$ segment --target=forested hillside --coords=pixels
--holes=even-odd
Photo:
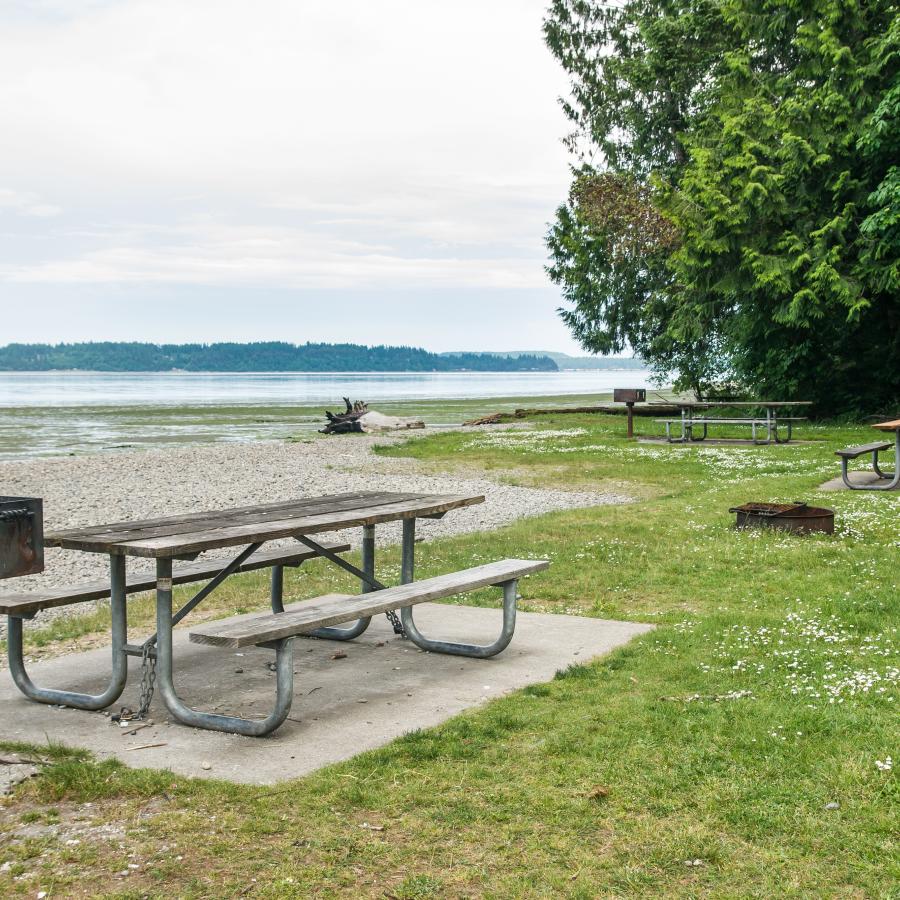
[[[84,370],[93,371],[218,371],[222,372],[287,371],[315,372],[336,371],[557,371],[557,364],[547,356],[502,357],[491,354],[466,353],[444,356],[413,347],[312,343],[297,345],[284,342],[228,343],[168,345],[122,342],[55,344],[12,344],[0,348],[0,371]]]

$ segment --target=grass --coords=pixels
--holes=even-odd
[[[900,557],[900,495],[819,492],[817,486],[837,472],[833,448],[869,438],[865,426],[808,426],[800,435],[815,442],[784,447],[669,447],[624,441],[621,418],[565,415],[538,419],[536,432],[441,433],[383,449],[440,468],[482,468],[517,484],[613,488],[640,498],[632,504],[555,513],[488,533],[438,541],[421,551],[421,576],[506,555],[550,557],[553,567],[523,583],[524,609],[651,621],[658,629],[602,660],[559,672],[558,677],[300,780],[267,789],[205,782],[93,760],[55,747],[40,777],[20,787],[0,814],[0,894],[49,896],[326,897],[899,897],[898,780],[886,758],[900,759],[900,661],[897,574]],[[727,507],[744,501],[802,499],[836,509],[838,526],[834,537],[733,530]],[[214,612],[222,615],[265,603],[265,579],[249,574],[234,580]],[[303,569],[294,586],[309,593],[336,589],[343,576],[319,565]],[[31,643],[51,650],[60,633],[32,632]],[[395,550],[381,558],[386,580],[398,575]],[[150,605],[137,601],[135,614],[150,627]],[[96,618],[81,625],[85,639],[105,623]],[[466,602],[487,603],[480,592]]]

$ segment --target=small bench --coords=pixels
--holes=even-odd
[[[111,586],[109,581],[53,588],[31,593],[20,592],[0,594],[0,614],[20,618],[31,618],[41,610],[108,598],[111,594]],[[315,551],[284,548],[254,553],[237,568],[233,574],[273,567],[273,573],[284,567],[298,567],[304,562],[319,556]],[[214,578],[229,560],[207,559],[190,565],[180,566],[173,572],[172,584],[184,584]],[[152,591],[156,586],[155,574],[131,575],[126,578],[125,593],[130,594]],[[350,550],[349,544],[334,544],[322,545],[332,553],[341,553]]]
[[[508,559],[360,595],[330,594],[297,604],[280,613],[204,623],[192,629],[189,636],[190,642],[234,649],[255,645],[276,649],[276,700],[274,712],[263,722],[253,722],[237,717],[213,715],[194,711],[180,701],[179,719],[187,724],[219,730],[262,735],[270,733],[281,725],[289,713],[293,695],[293,638],[314,633],[320,629],[399,609],[404,630],[411,642],[423,650],[486,659],[499,653],[509,645],[515,628],[517,585],[519,578],[547,569],[549,561]],[[503,588],[503,623],[500,638],[488,645],[475,645],[432,640],[424,637],[415,625],[411,609],[416,604],[450,597],[488,586],[498,586]]]
[[[886,488],[879,485],[877,489],[889,489],[895,487],[900,481],[900,466],[895,461],[895,469],[887,472],[881,469],[878,462],[878,454],[893,447],[895,443],[886,441],[876,441],[870,443],[842,449],[834,452],[841,460],[841,469],[842,479],[845,485],[852,490],[867,489],[875,489],[873,485],[863,486],[852,483],[849,479],[848,465],[849,461],[870,453],[872,457],[872,467],[876,475],[881,479],[893,479]]]
[[[835,452],[836,456],[846,459],[855,459],[862,455],[869,453],[876,455],[880,452],[890,449],[893,445],[891,442],[883,441],[877,441],[871,443],[843,449]]]

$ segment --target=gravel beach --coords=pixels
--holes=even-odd
[[[225,508],[354,490],[416,491],[485,494],[485,503],[455,511],[439,521],[420,520],[419,533],[424,539],[496,528],[522,518],[561,509],[628,502],[630,498],[619,494],[563,491],[507,486],[485,477],[433,474],[413,459],[377,457],[372,446],[402,439],[397,437],[356,436],[336,438],[315,438],[308,441],[215,444],[132,452],[106,452],[76,456],[0,462],[0,494],[44,497],[45,530]],[[48,548],[44,574],[15,579],[15,592],[108,577],[108,560],[103,556]],[[378,527],[379,545],[400,542],[400,524],[395,523]],[[153,562],[129,558],[129,571],[151,571]],[[339,534],[342,540],[359,543],[359,528]],[[68,609],[83,612],[86,603]]]

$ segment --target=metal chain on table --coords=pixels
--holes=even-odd
[[[142,645],[141,672],[140,699],[139,706],[134,718],[144,720],[148,713],[154,692],[156,673],[156,660],[155,649],[152,641],[148,641]]]
[[[387,618],[393,627],[394,633],[402,637],[406,637],[405,629],[396,613],[392,610],[388,610],[385,614]]]

